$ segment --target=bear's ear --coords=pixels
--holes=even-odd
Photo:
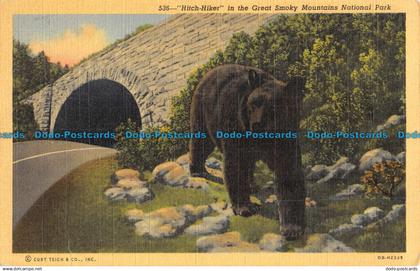
[[[262,78],[261,74],[259,74],[256,70],[250,69],[248,73],[248,84],[253,88],[257,87],[257,86],[262,84]]]

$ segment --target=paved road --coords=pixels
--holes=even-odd
[[[29,141],[13,144],[13,227],[15,227],[19,221],[28,210],[44,192],[48,190],[52,185],[71,171],[86,162],[116,154],[114,149],[97,146],[66,141],[42,140]]]

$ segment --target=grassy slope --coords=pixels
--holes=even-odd
[[[155,240],[146,239],[135,235],[133,226],[126,223],[123,216],[126,210],[137,207],[147,212],[160,208],[170,206],[176,206],[188,203],[196,205],[212,203],[215,199],[226,200],[227,196],[223,186],[216,184],[212,185],[211,193],[196,190],[175,188],[154,184],[152,188],[157,196],[153,201],[139,205],[134,203],[118,202],[108,202],[102,193],[109,185],[110,176],[117,166],[114,158],[106,158],[85,164],[72,172],[52,187],[28,212],[16,229],[14,236],[14,252],[21,252],[192,252],[196,251],[195,243],[196,238],[190,236],[182,235],[175,238]],[[320,200],[340,188],[328,187],[323,187],[309,190],[310,195],[318,201],[318,208],[307,209],[308,233],[317,232],[324,232],[343,223],[348,223],[352,214],[363,211],[367,207],[376,206],[389,210],[393,203],[383,200],[357,199],[335,202],[329,202]],[[405,251],[405,228],[404,217],[396,223],[387,225],[380,231],[366,232],[354,238],[350,235],[345,242],[359,251]],[[262,214],[248,218],[238,217],[233,217],[229,231],[240,231],[243,239],[252,242],[257,242],[264,233],[271,232],[278,233],[275,207],[263,206]],[[301,246],[304,242],[298,241],[291,245]],[[145,179],[150,178],[150,173],[145,173]],[[263,174],[264,170],[260,170],[258,174]]]

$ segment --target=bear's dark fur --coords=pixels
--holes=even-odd
[[[206,158],[213,150],[216,145],[224,155],[224,179],[235,214],[245,216],[249,216],[256,212],[256,208],[250,203],[250,185],[253,180],[254,165],[257,160],[263,160],[275,174],[279,204],[279,214],[280,228],[283,235],[291,239],[295,238],[302,234],[305,226],[304,212],[305,208],[305,192],[304,181],[301,169],[301,155],[297,138],[290,139],[216,139],[216,131],[245,133],[246,131],[259,132],[298,132],[299,111],[302,95],[303,84],[302,80],[293,79],[287,83],[277,80],[269,74],[257,68],[238,65],[222,65],[208,72],[198,85],[193,96],[190,115],[191,132],[207,132],[207,139],[192,139],[190,143],[191,174],[198,176],[206,174],[205,165]]]

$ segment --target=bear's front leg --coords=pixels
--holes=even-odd
[[[251,189],[250,186],[250,182],[252,178],[255,161],[247,154],[243,152],[238,148],[229,148],[229,150],[225,150],[225,159],[224,172],[225,182],[235,215],[238,215],[246,217],[255,214],[258,210],[257,206],[251,203],[250,198]]]
[[[300,155],[296,152],[292,152],[287,155],[283,155],[277,159],[276,163],[277,165],[274,169],[277,187],[277,193],[279,201],[278,206],[280,229],[281,234],[290,240],[296,239],[304,233],[305,225],[305,200],[306,194],[303,175],[301,167]]]

